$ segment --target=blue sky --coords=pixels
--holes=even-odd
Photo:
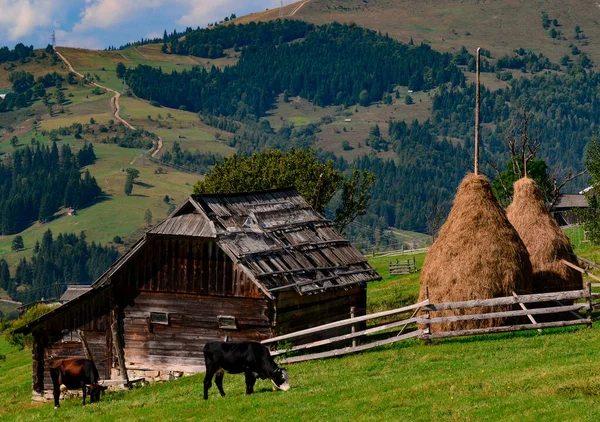
[[[235,13],[239,16],[249,13],[279,6],[281,0],[0,0],[0,46],[7,45],[11,47],[20,42],[37,47],[44,47],[49,43],[52,30],[56,31],[58,45],[87,48],[102,49],[112,45],[117,46],[146,37],[162,36],[163,30],[183,29],[189,26],[194,28],[205,25]],[[289,4],[296,0],[285,0],[283,4]]]

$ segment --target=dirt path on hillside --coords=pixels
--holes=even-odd
[[[290,17],[295,15],[303,6],[311,1],[312,0],[307,0],[305,1],[292,11],[293,12],[289,15]]]
[[[20,302],[15,301],[6,299],[0,299],[0,302],[5,303],[11,304],[15,305],[20,306],[23,304]]]
[[[105,90],[110,93],[115,94],[111,99],[111,104],[112,112],[115,118],[120,122],[127,127],[132,130],[136,130],[136,128],[120,116],[120,102],[119,104],[120,93],[108,87],[99,84],[95,82],[92,82],[93,85]],[[55,48],[55,52],[68,68],[68,69],[82,79],[85,79],[84,75],[75,70],[69,61]],[[163,145],[162,137],[158,137],[158,142],[154,144],[152,149],[156,149],[152,153],[152,157],[155,158],[161,150]],[[132,164],[138,159],[136,158],[130,163]]]

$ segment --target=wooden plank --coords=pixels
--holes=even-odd
[[[428,300],[412,305],[400,308],[362,316],[355,318],[346,319],[300,331],[276,337],[262,341],[263,344],[267,344],[288,339],[300,337],[305,335],[319,332],[334,328],[345,326],[377,318],[400,314],[426,305],[430,302]]]
[[[426,340],[433,339],[457,337],[489,334],[538,329],[583,325],[590,323],[592,322],[586,318],[582,320],[550,322],[549,323],[527,324],[508,326],[494,327],[479,329],[477,329],[434,333],[421,335],[421,338]]]
[[[276,356],[294,351],[308,349],[343,341],[352,339],[366,335],[409,324],[417,322],[417,318],[411,318],[393,323],[386,324],[360,331],[344,335],[309,343],[292,347],[288,349],[277,350],[271,353],[272,356]]]
[[[432,318],[420,317],[417,318],[417,323],[422,324],[431,324],[462,321],[481,320],[500,318],[533,315],[558,313],[559,312],[568,312],[587,308],[588,304],[582,303],[584,304],[578,304],[565,306],[555,307],[541,308],[512,311],[494,312],[482,314],[462,315]]]
[[[597,276],[578,266],[573,264],[570,262],[563,259],[562,258],[561,262],[571,268],[576,270],[583,274],[584,274],[597,281],[600,281],[600,277]]]
[[[296,287],[301,287],[307,285],[324,282],[351,275],[361,274],[371,272],[375,273],[375,270],[371,268],[368,269],[358,270],[341,273],[337,274],[334,276],[320,278],[312,280],[303,281],[283,286],[273,288],[268,290],[270,293]],[[365,283],[370,280],[364,280]]]
[[[491,299],[480,299],[458,302],[452,302],[436,304],[431,304],[424,306],[424,310],[435,311],[461,309],[468,309],[478,307],[484,307],[506,305],[511,305],[521,303],[534,303],[558,300],[572,300],[584,298],[588,297],[588,292],[584,290],[574,290],[576,291],[557,292],[538,294],[522,295],[518,295],[517,298],[511,296]]]
[[[321,359],[331,357],[335,357],[353,353],[355,353],[386,345],[392,344],[400,341],[419,336],[423,333],[420,329],[415,331],[398,337],[394,337],[387,339],[355,347],[350,347],[324,352],[301,356],[297,356],[283,359],[277,362],[283,364],[295,363],[300,362],[317,359]]]
[[[594,262],[584,258],[577,255],[574,255],[575,258],[580,261],[585,263],[598,269],[600,269],[600,265]]]
[[[537,322],[534,318],[531,313],[528,313],[527,316],[530,321],[534,324],[538,323]],[[520,306],[522,310],[527,310],[527,308],[524,303],[519,303]],[[518,298],[518,295],[515,293],[517,292],[512,291],[512,296]],[[540,333],[543,331],[540,329],[537,331]]]

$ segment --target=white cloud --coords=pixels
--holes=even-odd
[[[104,43],[96,37],[92,36],[83,36],[79,34],[76,34],[62,30],[56,30],[57,44],[64,47],[73,47],[98,50],[104,48],[106,43]]]
[[[140,20],[144,19],[143,13],[145,9],[154,9],[174,3],[173,0],[86,0],[86,4],[84,9],[81,13],[81,21],[76,24],[73,29],[74,32],[83,32],[98,29],[107,29],[118,25],[124,22]]]
[[[23,37],[31,35],[35,30],[52,25],[52,21],[54,14],[61,8],[61,1],[53,0],[0,0],[0,25],[2,29],[7,35],[8,39],[13,41]]]
[[[179,19],[178,24],[192,27],[203,26],[210,22],[219,21],[235,12],[239,16],[248,12],[249,10],[254,11],[260,11],[280,6],[280,0],[245,0],[241,6],[239,0],[209,0],[200,2],[193,0],[178,0],[178,2],[187,3],[188,7],[188,11]],[[286,0],[285,4],[291,2]]]

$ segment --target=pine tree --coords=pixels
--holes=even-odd
[[[24,243],[22,236],[18,235],[14,237],[12,242],[11,249],[13,251],[19,251],[25,248]]]

